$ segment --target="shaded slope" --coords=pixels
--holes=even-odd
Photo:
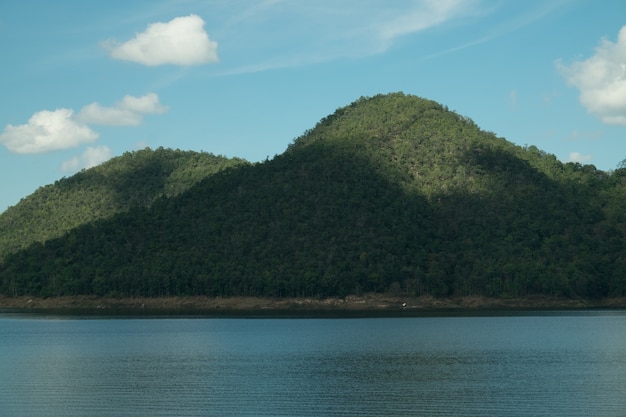
[[[608,203],[598,191],[605,190],[609,195],[620,194],[612,186],[608,175],[590,166],[560,163],[555,157],[533,147],[521,148],[478,128],[469,118],[459,115],[434,102],[400,94],[394,94],[360,100],[328,117],[292,147],[337,141],[357,152],[364,153],[408,192],[415,191],[426,196],[435,215],[433,225],[437,231],[437,240],[429,243],[430,259],[422,267],[432,283],[439,274],[443,283],[437,290],[459,294],[482,293],[493,295],[518,295],[530,292],[588,296],[620,293],[620,271],[616,266],[623,248],[623,223],[607,221],[605,214]],[[606,234],[613,236],[611,248],[604,244]]]
[[[235,294],[279,296],[345,294],[362,290],[385,290],[403,271],[396,270],[397,262],[403,262],[410,271],[415,255],[430,237],[425,215],[428,211],[423,199],[406,194],[377,174],[363,161],[347,159],[337,154],[312,162],[306,154],[290,156],[291,162],[280,158],[260,166],[238,168],[214,175],[179,197],[158,202],[150,209],[137,209],[106,222],[73,231],[67,238],[50,242],[13,256],[2,273],[3,277],[19,277],[20,282],[4,282],[6,291],[27,286],[26,292],[50,295],[76,293],[128,294],[153,296],[179,294],[231,295]],[[44,262],[30,263],[35,255]],[[346,169],[353,173],[349,178],[343,175]],[[299,164],[310,164],[304,171]]]

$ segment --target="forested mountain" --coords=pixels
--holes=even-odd
[[[620,296],[626,294],[626,168],[608,174],[590,165],[564,163],[534,147],[519,147],[478,128],[469,118],[461,116],[432,101],[398,93],[361,99],[327,117],[296,140],[282,154],[260,164],[243,164],[211,174],[181,193],[168,194],[150,204],[137,205],[106,219],[77,226],[66,234],[9,254],[0,266],[0,292],[9,295],[34,295],[85,294],[143,296],[187,295],[338,296],[369,291],[441,296],[479,294],[499,297],[543,294],[576,297]]]
[[[134,152],[128,152],[91,169],[83,171],[69,178],[64,178],[50,185],[42,187],[0,215],[0,259],[10,252],[27,247],[34,242],[42,242],[57,237],[80,225],[107,218],[136,206],[147,207],[160,197],[173,197],[184,191],[200,180],[223,169],[244,163],[242,159],[229,159],[211,154],[160,148],[156,150],[146,149]]]

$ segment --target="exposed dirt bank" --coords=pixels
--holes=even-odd
[[[532,297],[508,299],[498,299],[474,296],[453,298],[409,297],[370,294],[362,296],[349,296],[345,298],[329,298],[323,299],[303,298],[205,297],[126,298],[106,298],[86,296],[41,298],[25,297],[8,297],[0,296],[0,308],[6,309],[67,310],[90,310],[106,312],[127,311],[175,312],[218,314],[222,312],[287,312],[389,312],[406,310],[415,312],[445,310],[483,310],[498,309],[507,310],[552,309],[619,308],[626,308],[626,298],[617,298],[596,300],[570,299],[542,297]]]

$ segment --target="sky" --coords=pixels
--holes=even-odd
[[[436,101],[475,121],[482,128],[519,145],[533,145],[565,162],[581,162],[610,172],[626,157],[626,1],[622,0],[219,0],[119,0],[97,1],[71,0],[24,0],[0,2],[0,141],[0,213],[39,188],[128,151],[160,147],[208,152],[257,162],[274,157],[319,120],[361,97],[400,91]]]

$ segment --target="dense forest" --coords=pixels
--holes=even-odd
[[[297,296],[327,297],[372,292],[438,296],[477,295],[512,297],[533,294],[584,298],[626,295],[626,166],[607,173],[589,165],[562,162],[533,146],[520,147],[479,128],[472,120],[422,98],[397,93],[361,99],[336,111],[294,141],[285,152],[259,164],[198,153],[164,150],[131,153],[41,189],[0,216],[0,292],[8,296],[29,295],[48,296],[86,294],[121,296],[212,295]]]
[[[83,171],[69,178],[64,178],[52,184],[40,188],[0,215],[0,260],[9,253],[26,247],[34,242],[42,242],[62,235],[75,227],[112,216],[138,206],[147,207],[161,197],[173,197],[183,192],[202,179],[223,169],[245,163],[243,159],[231,159],[206,153],[164,149],[152,150],[148,148],[134,152],[128,152],[91,169]]]

